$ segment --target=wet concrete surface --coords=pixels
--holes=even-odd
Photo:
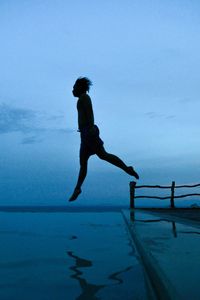
[[[200,270],[200,228],[192,221],[188,218],[180,218],[180,215],[177,216],[177,212],[169,215],[165,212],[150,212],[139,210],[132,211],[124,210],[123,213],[133,238],[142,258],[143,263],[157,293],[159,299],[193,299],[195,300],[200,299],[200,286],[199,282]],[[198,222],[197,218],[194,222]]]
[[[200,225],[200,209],[198,208],[189,209],[187,208],[177,208],[175,209],[150,209],[149,212],[157,214],[168,217],[169,218],[173,218],[173,220],[176,219],[180,221],[184,221],[190,224]],[[148,212],[148,210],[145,211]]]

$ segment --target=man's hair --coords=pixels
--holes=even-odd
[[[86,77],[80,77],[76,80],[75,85],[78,85],[84,92],[87,91],[89,92],[90,88],[90,87],[92,84],[91,80]]]

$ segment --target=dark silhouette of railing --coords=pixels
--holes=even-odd
[[[171,208],[175,208],[175,206],[174,199],[187,197],[190,196],[200,196],[200,193],[193,193],[176,196],[175,195],[175,188],[189,188],[200,187],[200,184],[196,184],[190,185],[191,184],[181,185],[175,185],[175,181],[172,181],[172,183],[170,186],[152,185],[136,185],[136,182],[132,181],[131,183],[130,181],[130,208],[135,208],[135,199],[143,198],[148,199],[157,199],[161,200],[170,199],[170,206]],[[170,189],[171,191],[171,192],[170,196],[161,197],[159,196],[148,196],[142,195],[144,196],[138,195],[136,197],[135,192],[136,189],[141,189],[142,188],[149,188]]]

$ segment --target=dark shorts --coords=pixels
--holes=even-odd
[[[81,140],[80,155],[83,154],[88,155],[88,156],[96,154],[103,146],[104,142],[101,139],[99,135],[99,129],[95,124],[94,127],[92,130],[87,127],[81,130]]]

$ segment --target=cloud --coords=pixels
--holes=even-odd
[[[174,119],[175,119],[175,115],[166,115],[165,118],[169,120]]]
[[[147,112],[146,111],[145,116],[151,119],[161,118],[168,119],[174,119],[175,117],[175,115],[173,115],[163,114],[151,111],[152,112]]]
[[[192,102],[196,102],[197,100],[198,99],[194,98],[193,99],[189,97],[185,97],[178,100],[178,102],[182,104],[187,104]]]
[[[64,116],[62,115],[54,115],[49,117],[48,116],[48,120],[53,121],[63,119]]]
[[[151,119],[162,117],[162,115],[155,112],[146,112],[145,115]]]
[[[37,136],[29,136],[31,137],[26,137],[22,139],[22,144],[32,144],[37,143],[42,141],[40,138],[39,140]]]
[[[32,110],[18,108],[12,107],[4,103],[0,105],[0,133],[6,133],[19,131],[25,133],[29,132],[31,128],[31,123],[34,121],[35,117],[35,112]]]
[[[74,130],[69,128],[68,129],[60,128],[55,124],[56,126],[52,127],[52,122],[56,123],[56,122],[64,117],[63,115],[57,115],[45,116],[43,113],[32,110],[31,109],[19,108],[3,103],[0,106],[0,134],[19,132],[24,135],[22,139],[22,144],[31,144],[40,142],[44,139],[45,135],[49,132],[53,132],[63,134],[74,132]],[[47,121],[47,125],[45,127],[40,125],[43,121]]]

